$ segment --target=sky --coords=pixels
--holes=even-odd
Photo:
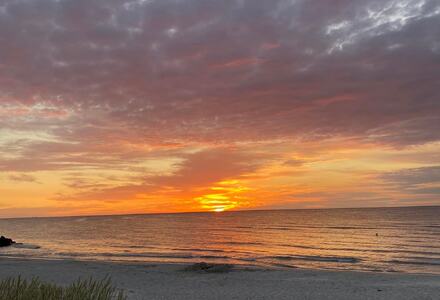
[[[440,2],[436,0],[151,0],[0,0],[0,217],[43,216],[275,209],[440,205]]]

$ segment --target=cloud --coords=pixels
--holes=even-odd
[[[393,183],[404,185],[412,185],[432,183],[436,183],[440,182],[440,166],[434,166],[430,167],[416,168],[405,169],[393,172],[386,173],[381,177],[388,182]]]
[[[393,186],[399,191],[431,198],[438,200],[440,196],[440,166],[430,166],[432,167],[413,168],[400,170],[398,171],[386,173],[380,176],[383,181]]]
[[[17,182],[36,182],[37,180],[35,177],[27,174],[11,174],[13,175],[9,175],[8,178],[9,180]]]
[[[291,159],[287,160],[284,163],[285,166],[297,167],[301,167],[301,166],[308,161],[300,159],[294,158]]]
[[[150,179],[151,182],[165,186],[180,187],[208,186],[216,182],[238,177],[244,174],[252,172],[256,170],[261,164],[261,160],[258,164],[258,155],[251,153],[244,153],[239,150],[221,148],[203,151],[188,155],[186,160],[179,166],[179,170],[174,174],[170,176],[161,176]]]
[[[38,182],[59,181],[60,199],[123,199],[160,190],[159,194],[178,196],[180,190],[201,190],[218,181],[252,174],[255,181],[264,179],[268,173],[299,179],[293,168],[306,174],[310,166],[324,165],[335,156],[343,157],[351,148],[407,149],[440,142],[440,108],[438,90],[440,83],[440,4],[435,0],[331,0],[327,1],[253,0],[214,1],[194,0],[109,1],[89,0],[5,0],[0,3],[0,172],[18,174],[35,172]],[[434,195],[437,187],[432,183],[421,183],[412,189]],[[337,156],[327,145],[340,141],[340,152]],[[400,183],[391,181],[392,174],[380,178],[397,189]],[[438,164],[434,155],[426,164]],[[107,180],[109,175],[117,175],[118,180]],[[382,194],[369,197],[382,201]],[[308,148],[321,155],[310,154]],[[254,174],[264,168],[264,174]]]
[[[436,89],[438,83],[439,8],[435,1],[335,1],[317,4],[310,1],[232,1],[228,3],[198,1],[155,1],[141,2],[61,1],[39,0],[35,1],[6,1],[2,6],[0,18],[2,103],[9,105],[3,111],[21,111],[19,119],[3,121],[2,126],[38,126],[61,137],[69,130],[70,136],[81,140],[81,133],[86,131],[97,139],[104,124],[128,132],[160,137],[164,140],[218,140],[229,141],[270,139],[275,137],[322,138],[337,136],[357,136],[395,145],[409,145],[439,140],[437,124],[440,111]],[[377,130],[385,131],[388,138],[376,137]],[[58,120],[44,120],[41,114]],[[412,136],[406,137],[404,131],[410,131]],[[420,132],[424,138],[414,139]],[[47,122],[55,124],[48,129]]]
[[[218,182],[234,179],[235,180],[240,179],[247,174],[254,172],[263,165],[267,157],[250,153],[246,153],[237,149],[223,148],[205,149],[204,150],[182,156],[183,161],[175,166],[176,171],[169,175],[142,175],[141,173],[131,179],[137,183],[125,184],[119,185],[115,187],[106,187],[95,182],[82,179],[72,178],[68,185],[75,188],[73,195],[62,195],[57,199],[64,200],[96,200],[117,201],[135,199],[144,197],[141,195],[148,195],[152,197],[169,193],[169,197],[191,198],[191,196],[209,189]]]

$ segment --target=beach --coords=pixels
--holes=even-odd
[[[0,220],[2,234],[13,239],[18,243],[0,249],[0,278],[20,276],[27,278],[38,277],[42,280],[66,286],[80,278],[102,279],[109,275],[116,287],[124,290],[129,299],[271,299],[400,299],[440,299],[440,237],[439,207],[419,207],[415,208],[268,211],[146,215],[135,215],[16,219]],[[201,261],[214,266],[233,265],[232,269],[222,268],[203,270],[186,269]]]
[[[125,291],[129,299],[286,299],[440,299],[440,275],[366,272],[314,270],[310,269],[269,269],[240,266],[227,272],[211,273],[200,271],[187,271],[184,264],[127,263],[65,260],[15,259],[2,257],[0,261],[0,279],[19,275],[25,278],[38,277],[42,280],[64,285],[72,282],[79,278],[102,278],[110,276],[114,284]]]

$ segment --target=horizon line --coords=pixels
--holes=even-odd
[[[229,210],[220,212],[210,211],[198,211],[176,212],[139,213],[117,214],[106,214],[84,215],[77,215],[55,216],[35,216],[13,217],[0,217],[0,220],[25,219],[32,219],[55,218],[64,218],[87,217],[95,217],[128,216],[157,215],[164,215],[187,214],[223,214],[228,213],[251,212],[278,211],[308,210],[327,210],[350,209],[370,209],[393,208],[419,208],[440,207],[440,203],[439,205],[416,205],[394,206],[388,206],[366,207],[340,207],[318,208],[288,208],[266,209],[256,209],[234,210]]]

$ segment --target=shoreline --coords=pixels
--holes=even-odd
[[[287,270],[246,266],[237,266],[230,271],[213,273],[201,271],[187,271],[183,270],[190,264],[170,263],[152,263],[100,261],[58,260],[41,259],[37,258],[28,259],[0,257],[0,279],[19,275],[25,278],[38,277],[42,280],[59,284],[68,284],[79,278],[93,277],[99,279],[110,276],[115,285],[125,291],[129,299],[269,299],[429,299],[438,299],[440,292],[440,275],[349,271],[308,269],[296,268]]]
[[[229,264],[234,266],[234,270],[273,270],[277,271],[302,270],[318,271],[341,272],[356,272],[367,273],[390,274],[424,275],[431,276],[440,276],[439,272],[411,271],[389,269],[367,268],[354,268],[346,267],[348,268],[326,266],[326,267],[315,266],[293,265],[278,263],[255,263],[248,261],[232,258],[228,260],[218,260],[211,257],[206,258],[201,255],[198,260],[158,260],[152,259],[148,260],[142,259],[123,259],[107,258],[105,259],[93,257],[79,256],[66,256],[62,257],[52,256],[37,256],[13,253],[5,254],[0,253],[0,262],[2,259],[9,260],[20,260],[55,261],[69,261],[89,263],[109,263],[131,265],[165,265],[186,266],[200,262],[205,262],[216,265]],[[321,261],[325,262],[327,260],[316,259],[317,262]],[[340,259],[345,259],[350,257],[336,257]],[[34,249],[30,248],[23,247],[26,249]]]

